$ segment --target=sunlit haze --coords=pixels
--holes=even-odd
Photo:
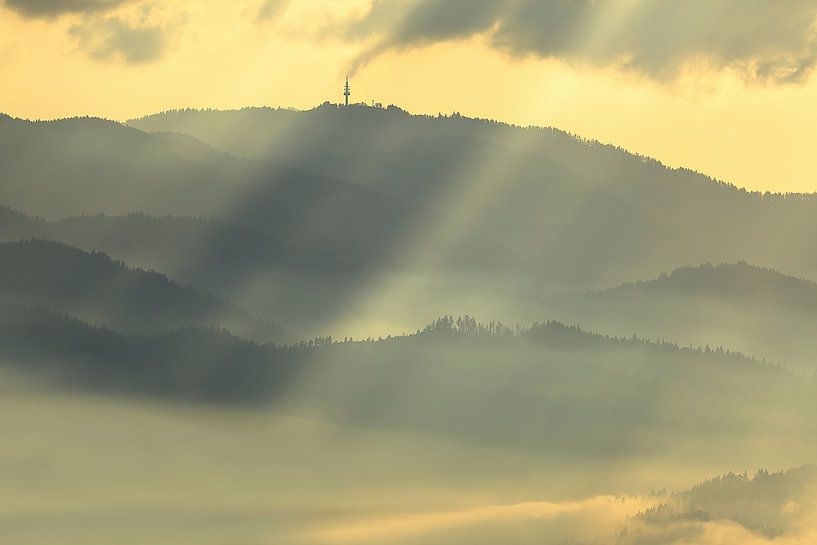
[[[817,334],[817,0],[0,0],[0,545],[811,545],[817,542]]]

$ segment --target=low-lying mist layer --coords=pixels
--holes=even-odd
[[[815,474],[812,467],[771,474],[761,470],[754,478],[728,473],[712,480],[706,479],[742,462],[712,466],[644,458],[635,463],[601,461],[575,466],[499,443],[477,446],[442,436],[358,428],[288,414],[78,394],[53,389],[4,369],[0,391],[0,424],[5,434],[0,456],[0,538],[11,543],[83,545],[163,543],[188,544],[236,542],[242,543],[443,545],[453,543],[489,545],[510,541],[583,545],[651,545],[700,543],[805,544],[811,539],[814,520]],[[651,485],[683,492],[650,491]]]

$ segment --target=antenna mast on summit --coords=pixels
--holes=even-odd
[[[345,98],[345,105],[348,106],[349,104],[349,98],[351,93],[350,88],[349,79],[347,75],[344,88],[344,92],[343,94]]]

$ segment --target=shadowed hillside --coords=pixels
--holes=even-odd
[[[684,169],[669,169],[654,160],[634,155],[615,147],[578,139],[556,129],[524,128],[458,116],[442,117],[412,116],[397,108],[381,109],[359,106],[344,108],[326,105],[307,112],[265,109],[229,111],[172,111],[129,122],[144,131],[182,131],[225,151],[246,157],[262,157],[309,171],[344,178],[428,207],[438,230],[453,230],[441,255],[469,237],[491,235],[527,260],[528,266],[542,278],[583,287],[599,287],[653,275],[689,263],[745,260],[817,278],[817,257],[803,234],[817,232],[817,201],[813,197],[752,194]]]
[[[113,216],[99,214],[79,216],[50,221],[30,216],[10,207],[0,205],[0,242],[34,238],[53,240],[88,251],[100,251],[129,264],[166,273],[173,278],[235,302],[255,315],[274,320],[287,315],[287,325],[311,335],[325,335],[324,323],[348,311],[370,286],[389,282],[383,278],[390,272],[359,255],[344,253],[341,248],[322,239],[294,240],[279,233],[270,234],[260,229],[246,227],[238,217],[234,223],[217,219],[170,216],[156,217],[141,213]],[[432,316],[447,310],[446,302],[459,299],[463,290],[462,282],[470,276],[481,276],[481,267],[476,266],[474,271],[462,270],[456,275],[443,274],[424,278],[425,289],[432,285],[435,291],[415,301],[422,319],[428,315],[428,302],[438,302]],[[451,257],[463,265],[468,253],[485,255],[483,259],[493,259],[503,251],[495,248],[492,252],[465,251]],[[478,244],[485,248],[490,244],[481,240]],[[540,316],[536,307],[534,316]]]
[[[179,111],[131,122],[153,134],[102,120],[84,119],[39,123],[8,119],[0,122],[4,175],[10,181],[0,188],[0,197],[7,205],[53,220],[83,214],[119,215],[136,211],[152,216],[198,217],[218,222],[165,221],[154,224],[145,219],[70,219],[60,224],[53,238],[87,249],[100,248],[128,262],[165,270],[173,276],[233,300],[256,315],[271,318],[276,307],[293,314],[287,322],[312,335],[363,331],[381,323],[374,332],[394,332],[452,310],[493,316],[508,321],[541,319],[533,298],[575,289],[593,289],[651,276],[690,263],[744,260],[817,279],[817,257],[805,234],[817,231],[817,200],[811,197],[751,194],[688,171],[668,169],[657,162],[552,129],[522,128],[456,116],[435,118],[409,115],[399,109],[324,106],[305,112],[259,109],[224,112]],[[343,325],[348,315],[359,316],[360,327]],[[163,240],[153,249],[143,241],[154,237]],[[316,273],[302,274],[310,265]]]
[[[280,236],[222,220],[171,216],[156,217],[138,213],[116,216],[98,214],[72,217],[51,221],[32,217],[6,206],[0,206],[0,242],[10,242],[35,238],[60,242],[89,252],[100,251],[130,265],[162,272],[175,279],[226,299],[268,320],[277,320],[286,314],[288,326],[316,335],[321,334],[321,317],[333,316],[343,310],[371,276],[365,261],[347,256],[332,244],[314,240],[297,243]]]
[[[817,327],[817,286],[814,282],[782,274],[774,270],[740,262],[733,264],[709,265],[681,268],[650,281],[641,281],[597,292],[548,298],[545,303],[548,312],[563,319],[578,322],[592,329],[615,335],[628,335],[635,333],[651,338],[662,338],[693,345],[720,344],[810,372],[817,370],[817,345],[813,333]]]
[[[778,422],[787,421],[793,425],[786,433],[800,434],[807,427],[802,416],[811,412],[813,382],[747,357],[719,349],[687,349],[635,339],[611,339],[553,322],[512,330],[496,324],[480,325],[467,317],[460,321],[441,319],[415,335],[371,343],[343,343],[323,348],[313,359],[319,363],[293,400],[306,399],[300,411],[334,419],[387,429],[401,428],[467,437],[481,444],[500,444],[534,448],[542,454],[568,451],[587,456],[631,456],[641,452],[662,452],[666,445],[656,433],[676,437],[676,452],[684,449],[684,437],[707,437],[711,442],[707,455],[714,459],[722,446],[718,437],[739,441],[780,431]]]
[[[95,119],[73,119],[48,122],[32,122],[8,118],[0,121],[0,160],[4,182],[0,188],[0,201],[9,206],[49,219],[85,214],[142,212],[159,216],[171,215],[217,218],[283,238],[290,244],[331,246],[353,261],[363,256],[376,260],[398,234],[396,230],[405,225],[408,209],[366,187],[256,161],[240,160],[191,141],[165,135],[152,135],[112,122]]]
[[[138,212],[116,217],[102,214],[77,216],[51,221],[32,217],[6,206],[0,206],[0,241],[13,241],[31,238],[40,238],[57,241],[86,250],[98,250],[131,263],[187,277],[198,274],[224,277],[232,274],[239,278],[264,270],[287,270],[341,272],[356,269],[356,265],[347,261],[332,247],[298,247],[279,237],[237,224],[214,219],[168,216],[158,218]]]
[[[191,400],[246,404],[268,399],[271,392],[280,389],[287,373],[269,357],[271,349],[238,338],[223,330],[185,328],[160,336],[127,336],[38,308],[0,304],[0,360],[37,377],[44,377],[55,384],[89,391],[117,392]]]
[[[232,402],[275,403],[296,414],[359,428],[402,431],[452,438],[478,447],[496,444],[535,452],[546,459],[570,454],[583,459],[666,455],[671,440],[673,456],[682,454],[698,461],[728,458],[732,450],[761,441],[791,446],[788,455],[812,448],[800,440],[814,429],[812,419],[805,417],[814,409],[813,382],[733,352],[686,349],[634,339],[612,339],[552,322],[514,331],[499,324],[478,324],[472,318],[438,320],[417,334],[375,341],[337,343],[325,338],[281,348],[259,347],[216,331],[187,330],[158,337],[128,337],[36,310],[7,306],[3,307],[2,358],[25,369],[46,371],[67,384],[85,388],[122,389],[180,398],[223,399]],[[706,438],[709,445],[705,456],[695,451],[696,442]],[[777,455],[760,447],[755,453],[764,458]]]
[[[187,326],[220,326],[246,337],[265,340],[280,340],[286,335],[281,326],[260,321],[217,298],[200,294],[193,288],[182,286],[159,273],[129,268],[101,253],[88,253],[58,243],[40,240],[0,244],[0,302],[5,303],[42,306],[77,317],[98,325],[103,325],[131,333],[156,334]]]

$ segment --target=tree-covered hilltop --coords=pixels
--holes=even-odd
[[[677,268],[668,274],[663,274],[654,280],[638,281],[595,293],[597,298],[614,297],[619,293],[625,296],[639,292],[652,293],[669,293],[684,296],[706,296],[720,299],[729,302],[745,302],[749,304],[776,304],[790,307],[800,312],[808,313],[817,311],[817,282],[781,273],[771,268],[752,265],[743,260],[735,263],[724,263],[716,265],[708,263],[697,266],[686,266]]]
[[[809,528],[817,506],[817,469],[813,466],[805,466],[785,471],[771,472],[762,468],[751,475],[746,472],[738,474],[731,472],[708,480],[687,490],[673,494],[658,506],[630,519],[622,533],[613,542],[617,545],[658,545],[668,543],[685,543],[708,542],[706,536],[718,534],[722,543],[741,543],[806,542],[801,533]]]
[[[273,161],[307,171],[353,181],[404,201],[420,204],[428,213],[415,225],[430,246],[447,229],[456,229],[438,259],[472,237],[489,237],[518,258],[509,268],[535,271],[542,282],[555,280],[579,288],[597,288],[655,275],[685,264],[744,260],[817,279],[814,257],[805,235],[817,231],[817,200],[811,195],[780,195],[751,193],[686,169],[671,169],[652,159],[597,142],[584,140],[554,128],[520,127],[458,115],[420,116],[395,108],[343,107],[327,104],[308,111],[256,108],[228,111],[176,110],[129,121],[131,126],[147,131],[175,131],[189,134],[217,149],[245,157]]]
[[[545,299],[542,306],[551,314],[565,320],[577,322],[593,330],[619,336],[634,333],[651,338],[671,339],[682,344],[705,345],[721,344],[807,372],[816,371],[814,356],[817,344],[812,333],[817,326],[817,283],[739,261],[717,265],[706,264],[679,268],[651,280],[634,282],[600,291],[556,296]]]

